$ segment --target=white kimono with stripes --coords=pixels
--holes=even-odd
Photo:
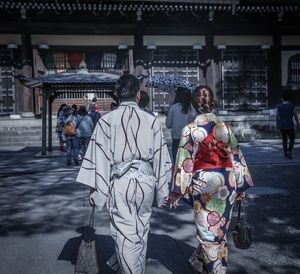
[[[162,205],[164,197],[169,196],[169,184],[171,180],[172,164],[164,137],[160,122],[155,117],[140,109],[135,102],[123,102],[117,109],[101,117],[94,131],[76,181],[96,189],[93,195],[97,207],[106,206],[109,212],[111,232],[116,244],[116,254],[109,260],[108,265],[119,273],[126,273],[139,274],[144,273],[145,268],[147,244],[152,206],[155,192],[158,206]]]

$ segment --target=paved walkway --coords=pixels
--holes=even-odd
[[[40,148],[26,148],[20,151],[0,152],[0,159],[0,274],[63,274],[74,273],[74,263],[82,229],[88,222],[90,208],[86,205],[87,189],[80,185],[73,183],[79,168],[74,166],[66,167],[64,155],[56,157],[35,157]],[[242,144],[244,153],[251,170],[256,187],[249,193],[247,205],[248,220],[251,225],[254,241],[249,250],[238,250],[233,245],[229,234],[229,274],[300,273],[300,211],[298,194],[300,189],[300,146],[296,146],[293,160],[288,160],[282,157],[281,146],[275,142],[264,143],[257,142]],[[154,208],[151,224],[151,232],[148,251],[147,274],[165,274],[172,273],[183,274],[194,273],[187,261],[197,243],[194,236],[195,232],[192,209],[181,203],[176,211]],[[112,273],[105,267],[105,262],[113,252],[113,242],[110,236],[107,216],[107,212],[98,212],[96,220],[97,245],[102,274]]]

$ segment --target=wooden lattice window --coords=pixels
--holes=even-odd
[[[221,79],[222,99],[221,106],[226,110],[253,110],[264,109],[268,107],[267,63],[267,54],[265,50],[253,48],[251,49],[234,48],[223,50],[221,56],[222,64]]]
[[[290,57],[288,63],[288,86],[300,86],[300,54],[297,54]]]

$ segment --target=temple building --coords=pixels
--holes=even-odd
[[[0,116],[29,113],[39,115],[41,110],[41,91],[37,88],[27,89],[14,78],[12,74],[22,74],[35,77],[57,73],[72,72],[85,68],[90,72],[105,72],[118,75],[125,73],[133,73],[144,79],[142,86],[150,95],[152,111],[165,112],[171,103],[173,95],[145,87],[147,77],[157,74],[174,74],[179,75],[196,84],[207,84],[215,91],[218,110],[225,112],[254,112],[259,113],[275,107],[278,103],[282,92],[290,94],[299,105],[300,101],[300,0],[294,0],[180,0],[157,1],[151,0],[120,1],[116,0],[0,0]],[[88,94],[81,93],[71,94],[64,94],[56,100],[56,107],[63,102],[80,104],[86,97],[98,96],[101,110],[108,110],[112,99],[96,93]]]

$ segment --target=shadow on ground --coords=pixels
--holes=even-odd
[[[150,232],[148,244],[147,260],[153,260],[157,261],[167,269],[171,273],[178,274],[189,273],[193,273],[192,269],[188,263],[181,264],[176,264],[176,251],[174,250],[174,246],[177,246],[180,250],[184,249],[186,253],[193,253],[194,248],[180,241],[174,239],[166,235],[157,235]],[[97,235],[96,233],[95,237],[96,243],[97,255],[100,271],[101,274],[106,274],[115,273],[107,267],[106,263],[113,254],[114,250],[114,243],[112,237],[105,235]],[[62,260],[69,261],[75,268],[77,255],[82,236],[81,234],[80,236],[69,239],[64,246],[63,249],[58,257],[58,260]],[[82,234],[82,231],[87,227],[79,227],[76,231]],[[182,257],[178,259],[182,263]]]
[[[53,236],[67,230],[71,235],[75,228],[83,226],[88,217],[86,206],[87,188],[74,183],[77,173],[75,168],[58,171],[64,167],[64,158],[40,159],[33,160],[34,153],[25,150],[18,153],[0,154],[0,165],[1,169],[0,178],[0,237],[31,237],[39,235]],[[287,194],[266,195],[260,196],[248,201],[247,214],[253,233],[253,245],[247,250],[237,250],[232,243],[231,235],[229,233],[229,263],[228,274],[282,273],[289,274],[300,273],[300,246],[299,169],[300,165],[272,165],[272,157],[268,153],[269,149],[260,155],[268,155],[269,165],[255,165],[250,167],[256,186],[269,187],[285,189]],[[151,233],[149,243],[148,257],[159,262],[167,272],[159,272],[163,274],[170,272],[181,274],[192,273],[187,261],[197,243],[195,236],[195,228],[193,222],[193,213],[191,208],[181,204],[176,211],[154,209],[151,221]],[[102,273],[109,273],[104,264],[113,252],[113,241],[109,234],[107,212],[97,212],[96,220],[97,232],[97,248],[99,252],[99,260],[104,269]],[[75,263],[80,237],[80,233],[78,237],[67,239],[58,259]],[[252,157],[250,162],[255,163],[256,153],[249,148],[245,152],[246,159]],[[280,151],[276,150],[276,157],[281,157]]]

